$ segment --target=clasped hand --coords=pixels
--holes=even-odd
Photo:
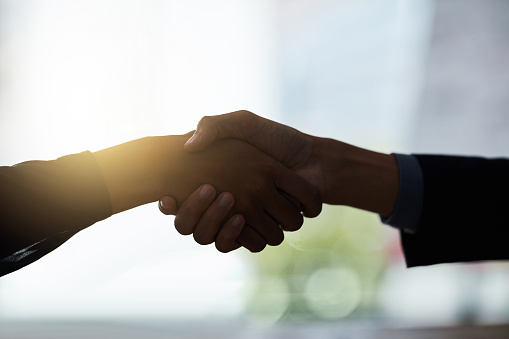
[[[178,164],[174,166],[172,176],[183,178],[177,188],[173,186],[172,195],[160,198],[159,207],[164,214],[176,214],[175,226],[179,233],[186,235],[192,234],[199,244],[208,244],[215,242],[216,248],[222,252],[228,252],[242,246],[253,252],[258,252],[264,249],[266,245],[278,245],[284,240],[283,231],[296,231],[302,226],[303,216],[314,217],[320,213],[322,203],[318,187],[323,186],[322,182],[315,180],[318,169],[310,162],[311,146],[307,136],[289,127],[267,120],[245,111],[241,111],[214,117],[206,117],[200,121],[196,132],[186,144],[180,155]],[[199,187],[190,195],[189,187]]]

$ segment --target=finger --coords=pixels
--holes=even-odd
[[[195,227],[202,215],[207,209],[212,202],[215,196],[215,190],[213,186],[206,184],[201,186],[184,201],[180,207],[174,221],[175,227],[180,234],[187,235],[193,233]]]
[[[241,246],[237,239],[240,235],[244,227],[245,221],[242,215],[237,214],[230,218],[220,229],[218,233],[215,241],[215,245],[217,249],[221,252],[226,253],[235,250]]]
[[[259,126],[263,120],[256,115],[248,111],[238,111],[216,116],[206,116],[201,119],[193,136],[188,140],[184,146],[185,150],[191,152],[199,151],[204,149],[211,144],[214,140],[224,138],[236,138],[247,141],[254,130],[259,130]]]
[[[247,217],[250,227],[263,237],[268,245],[275,246],[279,245],[284,239],[284,234],[278,223],[267,213],[258,213],[255,215],[248,215]]]
[[[245,225],[241,233],[238,238],[238,242],[247,249],[252,252],[259,252],[263,250],[267,244],[264,238],[259,234],[249,225]]]
[[[178,210],[176,200],[169,196],[163,196],[159,201],[158,205],[159,209],[163,214],[170,215],[176,215]]]
[[[222,192],[219,196],[207,209],[202,215],[193,231],[193,235],[196,242],[203,245],[209,244],[215,241],[218,231],[234,205],[234,198],[232,194],[227,192]]]
[[[311,184],[300,176],[281,165],[280,170],[275,172],[275,185],[281,190],[298,201],[303,210],[304,216],[309,217],[315,217],[320,214],[322,206],[321,198],[317,189]]]
[[[304,220],[299,207],[286,198],[284,192],[278,192],[272,195],[271,202],[266,206],[266,211],[280,226],[283,230],[288,231],[295,231],[301,228]]]

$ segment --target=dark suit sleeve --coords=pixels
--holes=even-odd
[[[77,232],[111,215],[111,203],[102,175],[93,155],[89,151],[49,161],[31,161],[11,166],[0,167],[0,276],[18,269],[38,259],[59,246]]]
[[[400,233],[408,267],[443,263],[509,259],[509,220],[506,213],[509,209],[509,159],[488,159],[473,157],[460,157],[429,155],[415,155],[422,169],[423,183],[423,205],[418,230],[415,234]]]

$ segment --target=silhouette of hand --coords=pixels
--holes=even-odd
[[[265,119],[247,111],[238,111],[222,115],[202,118],[194,134],[184,146],[185,150],[191,152],[196,152],[204,150],[217,139],[232,138],[240,139],[250,143],[287,167],[316,187],[321,197],[325,197],[327,193],[326,178],[322,169],[322,164],[314,153],[314,143],[319,139],[303,133],[290,127]],[[195,226],[205,224],[217,231],[216,244],[225,252],[236,249],[231,240],[242,233],[242,220],[240,215],[234,215],[221,226],[232,206],[218,204],[222,196],[214,200],[215,194],[211,194],[204,197],[197,191],[178,208],[173,198],[166,196],[161,198],[159,206],[161,211],[166,214],[176,214],[176,225],[183,225],[187,229],[191,229]],[[320,211],[315,201],[309,206],[301,205],[305,217],[316,217]],[[197,228],[195,232],[200,232],[203,227]],[[210,187],[210,193],[214,192],[214,188]],[[288,197],[291,201],[293,197]],[[318,196],[315,200],[319,200]]]
[[[220,251],[226,252],[241,245],[254,252],[262,251],[266,244],[277,245],[285,238],[281,229],[296,230],[301,227],[303,220],[301,210],[310,215],[316,215],[320,212],[321,206],[316,188],[298,175],[256,148],[243,141],[231,139],[216,140],[205,151],[189,153],[182,150],[178,160],[171,168],[169,175],[186,179],[172,188],[175,201],[166,198],[160,201],[161,211],[166,212],[165,206],[169,206],[168,211],[174,210],[176,206],[180,206],[174,225],[181,234],[193,234],[196,241],[201,244],[209,244],[216,240],[218,233],[227,239],[220,238],[216,245]],[[235,244],[232,240],[232,233],[242,227],[244,217],[245,225]],[[188,187],[197,187],[205,181],[214,186],[206,185],[191,194]],[[196,217],[200,214],[200,207],[206,206],[208,202],[209,210],[202,211],[201,218]],[[215,196],[214,187],[220,194],[216,201],[212,202]],[[225,218],[229,219],[221,231],[222,222]],[[196,205],[189,202],[195,200],[200,201]]]

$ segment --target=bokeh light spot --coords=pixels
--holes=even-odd
[[[283,315],[287,309],[289,304],[289,292],[287,284],[282,279],[275,277],[265,277],[262,279],[258,280],[255,286],[253,286],[250,296],[251,299],[248,304],[249,305],[248,312],[252,319],[259,323],[270,324],[277,322]]]
[[[305,295],[306,301],[310,309],[317,315],[321,317],[334,319],[335,318],[341,318],[347,316],[354,311],[361,301],[361,286],[359,278],[355,271],[349,268],[342,267],[340,268],[325,268],[315,271],[308,280],[305,289]]]

